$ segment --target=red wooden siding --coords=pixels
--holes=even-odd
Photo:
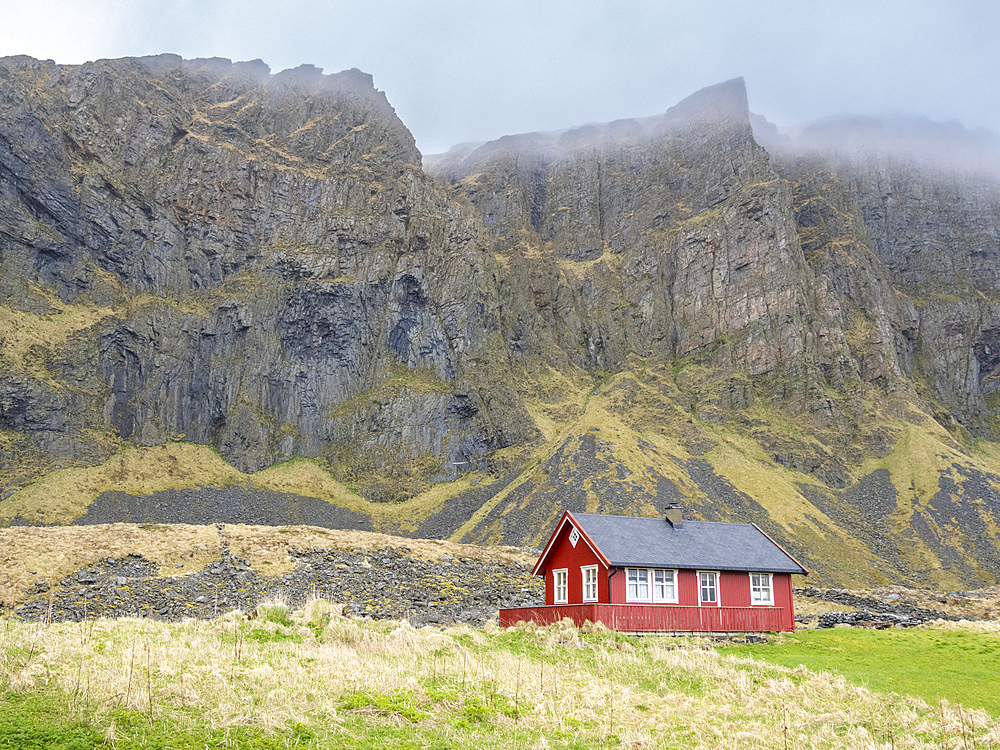
[[[789,631],[794,630],[794,610],[791,574],[785,573],[775,573],[773,576],[773,594],[775,602],[775,607],[780,609],[782,613],[782,625],[780,629]]]
[[[691,570],[678,570],[678,605],[683,606],[700,606],[700,601],[697,571]]]
[[[560,531],[544,568],[546,599],[546,605],[554,605],[554,587],[552,570],[568,569],[568,603],[573,604],[583,603],[583,584],[581,566],[598,565],[598,602],[608,602],[608,581],[607,570],[582,536],[574,548],[567,538],[573,527],[571,523],[566,523]]]
[[[727,606],[747,607],[751,606],[751,590],[749,573],[744,571],[721,571],[719,577],[719,593],[720,605]]]
[[[778,607],[708,607],[673,605],[648,605],[583,604],[509,609],[499,610],[499,625],[509,627],[520,621],[532,621],[546,626],[568,617],[579,627],[587,621],[602,623],[611,629],[628,632],[763,632],[795,629],[789,610]]]

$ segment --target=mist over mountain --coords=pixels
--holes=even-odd
[[[897,114],[885,116],[842,115],[813,122],[791,132],[783,132],[763,117],[754,116],[755,131],[760,142],[772,151],[783,152],[799,150],[845,159],[859,156],[891,158],[919,163],[926,168],[983,174],[993,177],[1000,176],[1000,135],[985,129],[969,130],[957,121],[936,122],[924,117]]]
[[[0,62],[0,523],[241,521],[264,508],[269,517],[485,543],[538,544],[562,510],[657,515],[665,502],[681,499],[692,517],[756,522],[812,568],[820,581],[966,586],[994,583],[1000,573],[1000,295],[1000,182],[993,175],[997,136],[913,118],[837,118],[786,134],[750,112],[741,78],[703,89],[658,116],[503,138],[423,158],[387,99],[360,70],[328,76],[308,65],[272,76],[265,65],[161,56],[62,66],[19,56]]]

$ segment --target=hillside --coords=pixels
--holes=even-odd
[[[1000,573],[1000,446],[996,443],[1000,347],[1000,183],[989,173],[885,151],[883,138],[845,153],[829,145],[838,127],[799,141],[783,139],[750,114],[741,79],[702,90],[657,117],[500,139],[424,160],[383,94],[358,70],[327,76],[308,66],[272,75],[263,64],[164,56],[61,66],[20,57],[0,60],[0,489],[0,523],[299,523],[491,544],[539,545],[562,509],[657,515],[666,500],[681,499],[692,517],[755,521],[813,570],[817,583],[881,585],[889,581],[957,589],[997,584]]]

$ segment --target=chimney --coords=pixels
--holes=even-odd
[[[677,502],[671,502],[666,506],[665,519],[673,528],[677,529],[681,528],[683,524],[682,507],[681,503]]]

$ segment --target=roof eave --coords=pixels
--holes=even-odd
[[[762,566],[743,566],[721,565],[709,563],[701,564],[666,562],[628,561],[612,561],[609,566],[618,568],[627,567],[672,569],[681,570],[728,571],[770,573],[784,573],[801,574],[803,569],[797,569]]]
[[[809,570],[803,565],[793,556],[764,531],[755,523],[751,524],[783,553],[797,565],[802,570],[798,572],[803,575],[809,575]]]

